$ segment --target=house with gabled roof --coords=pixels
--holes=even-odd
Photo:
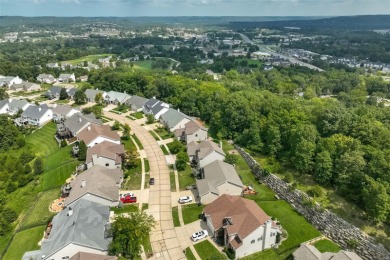
[[[204,167],[200,169],[200,179],[196,179],[197,190],[198,190],[200,202],[203,204],[207,204],[212,202],[220,196],[224,194],[235,195],[241,195],[244,186],[235,169],[232,165],[219,160],[217,160],[208,164]]]
[[[194,119],[187,115],[183,113],[182,113],[178,110],[177,110],[170,108],[162,115],[161,114],[160,121],[169,131],[173,132],[177,129],[182,128],[184,128],[185,124]]]
[[[8,114],[10,115],[14,115],[18,113],[20,111],[25,111],[28,107],[33,105],[25,100],[14,99],[10,99],[9,106]]]
[[[162,114],[163,114],[168,111],[169,107],[170,107],[169,104],[165,103],[154,98],[151,98],[145,102],[143,112],[146,114],[152,114],[156,120],[158,120]]]
[[[223,161],[225,158],[225,154],[222,149],[222,147],[213,142],[209,140],[205,140],[200,143],[192,142],[187,144],[187,154],[189,155],[190,161],[195,164],[201,168],[214,161],[218,160]]]
[[[107,93],[103,91],[101,91],[97,89],[96,90],[94,89],[87,89],[86,88],[85,93],[87,97],[87,100],[88,102],[95,103],[95,98],[98,93],[101,93],[103,97],[104,100],[104,96],[105,97]]]
[[[57,123],[63,122],[65,120],[69,118],[73,115],[81,112],[77,109],[73,108],[70,106],[66,104],[55,104],[54,108],[53,109],[53,121]]]
[[[88,169],[77,176],[70,184],[71,189],[69,195],[64,201],[65,206],[72,206],[76,202],[81,199],[89,200],[108,206],[117,206],[119,202],[119,191],[121,184],[123,180],[123,172],[120,168],[108,169],[103,166],[96,165]]]
[[[93,113],[84,115],[80,113],[75,113],[70,117],[62,123],[58,124],[57,125],[57,134],[62,137],[75,137],[82,130],[88,126],[92,124],[101,125],[103,125],[103,122],[99,119],[97,119],[95,115]]]
[[[75,74],[73,73],[71,74],[60,74],[57,81],[60,82],[64,82],[68,83],[71,82],[76,82]]]
[[[9,112],[9,104],[10,100],[8,99],[3,99],[5,100],[0,100],[0,114],[5,114]]]
[[[21,115],[22,116],[14,121],[19,125],[31,125],[35,126],[40,127],[49,122],[53,119],[53,113],[52,109],[45,104],[42,104],[38,106],[33,105],[29,106]]]
[[[39,74],[37,77],[37,81],[41,82],[42,83],[52,84],[56,82],[56,80],[54,76],[50,74]]]
[[[91,168],[95,165],[99,165],[111,169],[120,168],[122,163],[122,159],[125,152],[124,146],[122,144],[118,144],[107,141],[104,141],[98,144],[97,144],[92,147],[88,148],[87,152],[86,161],[87,168]]]
[[[210,235],[216,239],[220,238],[225,246],[234,250],[236,258],[240,258],[263,250],[275,246],[277,242],[277,237],[280,237],[281,231],[279,226],[275,224],[267,214],[257,205],[255,201],[243,198],[239,196],[235,196],[224,194],[205,207],[203,212],[207,225],[211,232]]]
[[[208,139],[208,132],[206,128],[199,122],[195,119],[193,119],[185,124],[183,128],[179,128],[175,130],[174,131],[175,136],[178,140],[183,141],[187,143],[196,142],[200,142]]]
[[[361,260],[363,259],[356,254],[356,253],[349,251],[342,250],[337,253],[331,252],[327,252],[321,253],[317,248],[312,245],[308,244],[301,244],[301,246],[292,254],[294,260]]]
[[[84,252],[78,252],[78,253],[71,257],[69,260],[117,260],[117,258],[116,256],[102,255],[90,253]]]
[[[106,103],[111,104],[119,105],[120,104],[124,104],[131,96],[125,93],[123,93],[115,91],[109,91],[104,97]]]
[[[148,99],[139,96],[133,95],[126,101],[125,102],[126,105],[129,106],[132,111],[139,112],[143,110],[145,104]]]
[[[0,87],[3,86],[9,88],[14,84],[19,84],[23,82],[23,80],[17,76],[16,77],[12,76],[0,76]]]
[[[41,90],[41,86],[38,84],[30,82],[23,82],[19,84],[13,84],[10,88],[11,90],[18,91],[24,91],[28,92],[37,91]]]
[[[113,142],[111,143],[119,144],[121,143],[119,134],[115,131],[112,131],[109,125],[104,125],[90,124],[82,130],[76,135],[79,141],[83,140],[87,147],[92,147],[97,144],[101,143],[104,141]]]
[[[63,87],[56,86],[52,86],[45,94],[49,99],[59,98],[60,97],[60,93]]]
[[[101,255],[108,255],[108,245],[113,239],[107,235],[109,227],[109,218],[110,210],[108,206],[86,199],[80,199],[69,207],[58,213],[53,219],[51,223],[51,232],[45,235],[48,237],[41,242],[41,249],[27,252],[23,255],[22,260],[55,260],[68,259],[80,252],[84,252]]]

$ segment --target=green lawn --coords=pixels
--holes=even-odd
[[[136,135],[134,133],[132,136],[134,140],[137,144],[140,150],[143,150],[143,147],[140,141]]]
[[[51,154],[58,150],[59,148],[58,144],[54,137],[54,136],[56,132],[56,124],[51,122],[51,123],[46,124],[45,126],[41,128],[36,130],[33,134],[26,136],[26,139],[27,147],[31,148],[36,154],[36,155],[43,156]]]
[[[145,172],[149,172],[150,171],[150,167],[148,159],[144,159],[144,162]]]
[[[187,259],[188,260],[196,260],[196,259],[191,249],[191,247],[190,249],[189,247],[185,249],[185,255]]]
[[[314,243],[313,246],[315,246],[321,253],[328,252],[332,252],[336,253],[340,251],[341,250],[340,246],[333,242],[333,241],[327,239],[323,239]]]
[[[153,130],[163,139],[163,140],[174,137],[174,134],[173,133],[169,133],[164,127],[159,127]]]
[[[42,191],[58,187],[59,188],[60,187],[65,183],[66,179],[70,177],[73,172],[75,172],[76,168],[76,167],[80,162],[76,160],[63,164],[59,165],[59,166],[48,171],[44,172],[40,180],[40,187]]]
[[[171,190],[172,192],[176,192],[176,188],[175,175],[173,171],[170,171],[170,182]]]
[[[188,186],[194,184],[195,184],[195,179],[191,176],[192,172],[192,168],[187,163],[186,168],[184,171],[180,171],[178,172],[179,186],[180,190],[185,190],[186,186]]]
[[[188,224],[193,222],[197,220],[199,220],[199,215],[202,213],[205,206],[206,205],[200,205],[200,206],[195,203],[195,204],[182,205],[182,210],[183,220],[184,224]]]
[[[160,139],[157,135],[153,130],[150,130],[149,133],[153,136],[156,141],[160,141]]]
[[[211,259],[227,259],[227,257],[217,250],[208,240],[205,240],[201,242],[194,245],[195,249],[202,260]]]
[[[160,145],[160,147],[162,150],[164,154],[165,155],[169,155],[169,153],[166,147],[164,146],[166,145]]]
[[[142,176],[141,159],[137,159],[137,166],[134,168],[132,168],[127,171],[128,177],[128,178],[124,186],[125,189],[134,190],[139,190],[141,186]]]
[[[144,249],[145,254],[148,256],[148,255],[152,255],[153,253],[153,252],[150,240],[150,233],[149,235],[146,239],[146,241],[143,241],[142,245]]]
[[[134,204],[124,205],[124,207],[120,208],[115,207],[111,207],[110,210],[114,212],[116,214],[120,214],[124,213],[135,212],[139,210],[138,205],[138,203]]]
[[[36,203],[32,205],[28,211],[28,213],[26,213],[24,218],[20,225],[20,228],[24,228],[32,225],[41,224],[47,224],[47,222],[56,214],[54,213],[49,211],[49,207],[53,200],[58,199],[60,196],[60,191],[57,189],[53,189],[44,192],[40,194],[36,200]]]
[[[60,165],[68,163],[76,160],[75,158],[71,156],[72,146],[73,145],[69,145],[65,147],[59,149],[53,153],[47,156],[45,162],[45,168],[46,170],[50,170]]]
[[[180,223],[178,213],[178,207],[176,206],[174,207],[172,207],[172,215],[174,226],[175,227],[179,227],[180,225]]]
[[[256,260],[260,259],[269,260],[281,260],[290,259],[289,256],[294,250],[289,251],[284,253],[280,255],[277,254],[275,250],[271,249],[267,249],[267,250],[250,255],[241,259],[246,260]]]
[[[124,116],[127,118],[131,120],[137,120],[133,117],[129,116]]]
[[[92,62],[96,61],[101,58],[105,58],[112,55],[113,54],[94,54],[96,55],[92,55],[84,56],[80,58],[71,60],[63,61],[62,62],[70,63],[71,65],[75,65],[82,64],[83,67],[84,63],[83,65],[84,61]]]
[[[144,117],[144,113],[140,112],[136,112],[129,115],[137,119],[140,119]]]
[[[18,233],[15,236],[3,259],[4,260],[14,260],[21,259],[24,253],[28,251],[36,250],[40,248],[38,242],[42,239],[43,235],[46,225],[43,225],[25,230]]]
[[[122,114],[122,112],[115,110],[109,110],[109,112],[114,113],[120,115]]]
[[[152,68],[151,69],[152,61],[150,60],[145,60],[143,61],[137,61],[131,62],[134,64],[134,68],[144,70],[151,70]]]
[[[148,209],[149,205],[148,203],[143,203],[142,205],[142,209],[143,211]]]
[[[122,144],[124,145],[126,150],[136,151],[137,150],[135,145],[131,139],[127,140],[122,140]]]
[[[59,100],[55,101],[55,103],[60,104],[67,104],[71,101],[67,99],[64,100]]]

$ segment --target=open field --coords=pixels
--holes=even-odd
[[[64,61],[61,62],[65,63],[64,62],[68,63],[72,65],[76,65],[81,64],[83,65],[84,61],[92,62],[96,61],[101,58],[105,58],[112,55],[113,54],[97,54],[93,55],[90,55],[86,56],[76,59]]]

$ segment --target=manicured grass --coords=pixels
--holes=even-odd
[[[143,150],[143,147],[140,141],[136,135],[134,133],[132,136],[134,140],[137,144],[140,150]]]
[[[196,260],[196,259],[190,247],[189,247],[185,249],[185,255],[187,259],[188,260]]]
[[[152,61],[150,60],[145,60],[143,61],[137,61],[131,62],[134,64],[134,68],[144,70],[151,70],[152,68],[151,69]]]
[[[332,252],[336,253],[340,251],[341,250],[340,246],[333,242],[333,241],[327,239],[323,239],[314,243],[313,246],[315,246],[321,253],[328,252]]]
[[[187,205],[182,205],[182,211],[184,224],[188,224],[193,222],[199,219],[199,215],[202,213],[205,206],[206,205],[189,204]]]
[[[186,168],[184,171],[180,171],[178,172],[179,186],[180,190],[185,190],[186,186],[188,186],[194,184],[195,184],[195,179],[191,176],[192,172],[192,169],[187,163]]]
[[[138,211],[138,203],[134,204],[132,204],[124,205],[122,208],[112,207],[109,209],[112,211],[116,214],[120,214],[125,213],[134,212]]]
[[[130,116],[124,116],[127,118],[131,120],[136,120],[136,119]]]
[[[115,110],[109,110],[109,112],[114,113],[120,115],[122,114],[122,112]]]
[[[128,177],[128,178],[124,186],[125,189],[134,190],[139,190],[141,186],[142,176],[141,159],[137,159],[137,166],[134,168],[132,168],[127,171]]]
[[[45,168],[46,170],[50,170],[63,164],[74,161],[77,159],[73,157],[72,158],[71,153],[73,145],[68,145],[68,146],[59,149],[53,153],[47,156],[45,162]]]
[[[137,150],[135,145],[131,139],[131,138],[128,140],[123,140],[121,141],[123,145],[124,145],[126,150],[136,151]]]
[[[57,189],[51,189],[53,190],[46,191],[40,194],[37,199],[35,204],[33,204],[25,215],[20,225],[20,228],[24,228],[32,225],[41,224],[47,224],[47,222],[56,214],[54,213],[49,211],[49,207],[53,200],[58,199],[60,196],[60,191]]]
[[[27,146],[33,150],[38,156],[43,156],[51,154],[58,150],[59,148],[58,144],[54,137],[54,136],[56,132],[56,124],[51,122],[39,129],[36,130],[33,134],[26,136],[26,140]]]
[[[163,140],[170,138],[172,138],[174,136],[173,133],[169,133],[164,127],[159,127],[154,130]]]
[[[152,248],[150,240],[150,234],[149,234],[145,241],[143,241],[142,245],[144,249],[144,251],[147,256],[151,254],[152,254],[153,250],[152,252]]]
[[[148,159],[144,159],[144,162],[145,172],[149,172],[150,171],[150,167]]]
[[[64,100],[59,100],[55,101],[55,103],[60,104],[67,104],[71,101],[66,99]]]
[[[102,116],[101,117],[101,118],[103,122],[104,123],[108,122],[113,121],[113,119],[108,117]]]
[[[130,109],[126,106],[118,106],[112,110],[117,111],[123,113],[129,112],[128,111],[128,109]]]
[[[142,205],[142,209],[143,211],[148,209],[149,205],[148,203],[143,203]]]
[[[153,136],[156,141],[160,141],[160,139],[157,135],[153,130],[150,130],[149,133]]]
[[[144,114],[141,112],[135,112],[137,113],[133,113],[129,115],[137,119],[140,119],[144,117]]]
[[[169,155],[169,153],[166,147],[164,146],[166,145],[160,145],[160,147],[162,150],[164,154],[165,155]]]
[[[3,259],[8,260],[21,259],[24,253],[28,251],[36,250],[40,248],[38,242],[42,239],[43,235],[46,225],[43,225],[25,230],[18,233],[15,236]]]
[[[242,258],[244,260],[256,260],[260,259],[271,260],[282,260],[289,259],[288,256],[295,250],[289,251],[280,255],[277,254],[275,250],[271,249],[267,249],[267,250],[256,253]]]
[[[180,223],[178,213],[178,207],[176,206],[174,207],[172,207],[172,217],[174,225],[174,227],[179,227],[180,225]]]
[[[96,61],[101,58],[105,58],[111,56],[111,54],[94,54],[96,55],[92,55],[84,56],[80,58],[71,60],[63,61],[61,62],[64,63],[68,63],[72,65],[75,65],[82,64],[83,67],[84,60],[85,61],[92,62]]]
[[[218,251],[208,240],[205,240],[201,242],[194,245],[195,249],[202,260],[211,259],[227,259],[227,257]]]
[[[170,171],[170,182],[171,190],[172,192],[176,192],[176,186],[175,175],[173,171]]]
[[[145,174],[145,179],[144,188],[147,188],[149,186],[150,174]]]
[[[44,191],[44,190],[48,190],[53,188],[60,187],[65,183],[66,179],[70,177],[72,173],[76,171],[76,167],[80,162],[76,160],[61,165],[48,171],[44,172],[40,180],[40,189]]]

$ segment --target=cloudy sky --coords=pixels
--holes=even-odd
[[[371,14],[390,14],[390,0],[0,0],[0,16],[5,15],[40,16],[325,16]]]

